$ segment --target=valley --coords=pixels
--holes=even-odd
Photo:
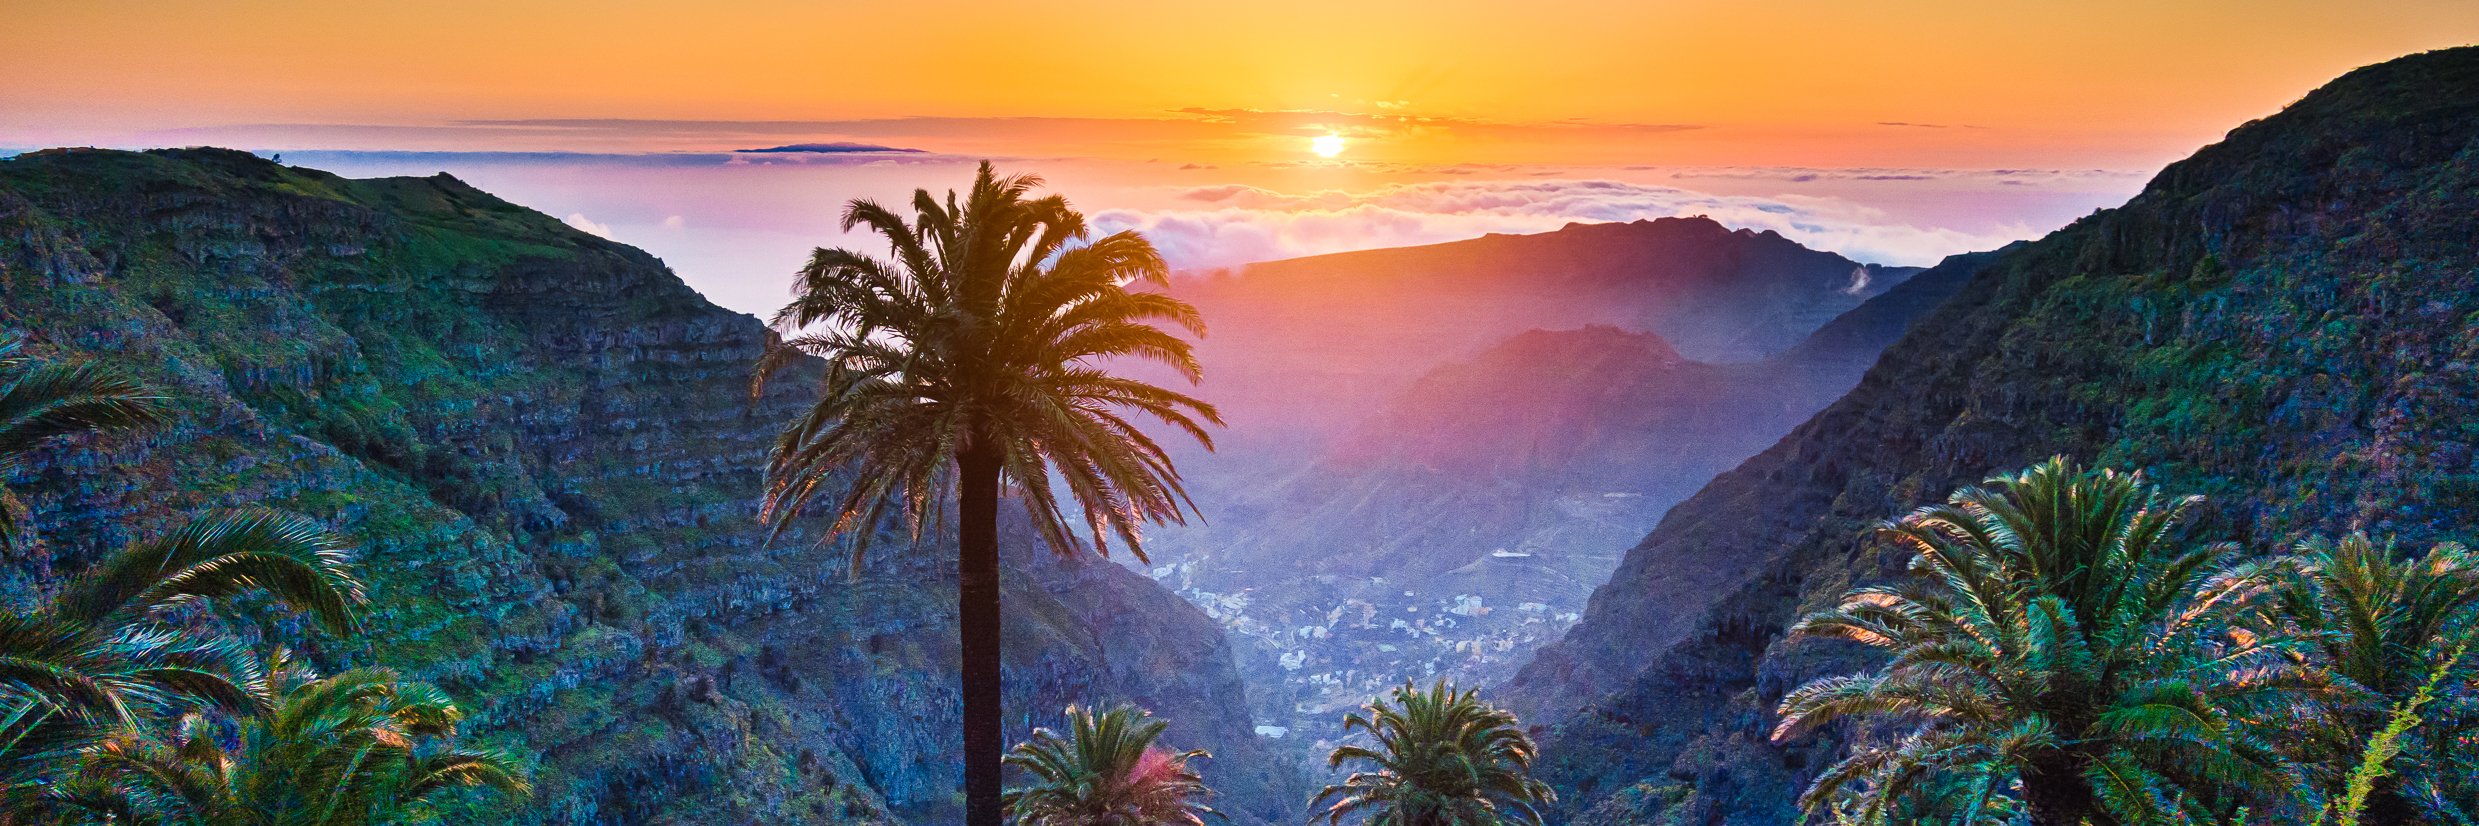
[[[1343,714],[1404,680],[1494,684],[1581,617],[1588,594],[1616,568],[1618,554],[1708,480],[1770,444],[1849,387],[1884,346],[1955,287],[1967,265],[1914,284],[1914,269],[1863,265],[1768,234],[1731,230],[1704,218],[1680,218],[1272,263],[1181,285],[1215,322],[1204,343],[1206,386],[1233,423],[1217,452],[1184,458],[1206,521],[1159,531],[1151,574],[1216,618],[1237,641],[1261,730],[1290,750],[1313,757],[1334,746]]]

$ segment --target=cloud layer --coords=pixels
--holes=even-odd
[[[1445,242],[1491,233],[1534,233],[1554,230],[1570,222],[1607,222],[1702,214],[1731,227],[1776,231],[1805,245],[1873,263],[1925,266],[1953,253],[1993,248],[2036,233],[2026,225],[1983,234],[1895,223],[1878,209],[1830,198],[1727,196],[1613,180],[1541,180],[1537,181],[1454,181],[1401,184],[1361,193],[1334,191],[1293,194],[1240,184],[1182,190],[1176,199],[1195,208],[1103,211],[1094,219],[1108,230],[1135,229],[1145,232],[1179,268],[1204,268],[1359,249]]]

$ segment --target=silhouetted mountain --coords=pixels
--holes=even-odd
[[[1959,291],[1886,352],[1849,395],[1673,510],[1594,596],[1584,620],[1496,693],[1554,728],[1546,742],[1550,774],[1578,823],[1782,824],[1795,821],[1791,800],[1808,777],[1838,755],[1831,738],[1778,747],[1765,740],[1780,695],[1808,678],[1865,667],[1846,646],[1782,643],[1782,631],[1800,610],[1824,605],[1852,583],[1892,576],[1894,560],[1869,539],[1870,526],[1971,482],[2057,454],[2152,474],[2169,489],[2212,496],[2199,532],[2269,550],[2304,536],[2362,529],[2412,545],[2470,535],[2479,506],[2479,440],[2470,417],[2479,401],[2479,63],[2479,47],[2422,54],[2355,71],[2161,172],[2131,203],[1987,257]]]

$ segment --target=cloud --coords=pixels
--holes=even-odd
[[[884,153],[922,153],[926,150],[898,147],[876,144],[842,141],[801,143],[762,148],[734,150],[740,153],[800,153],[823,154]]]
[[[615,240],[609,225],[593,221],[581,212],[572,212],[565,217],[564,222],[575,229],[609,240]]]
[[[1655,134],[1705,128],[1695,124],[1602,122],[1575,118],[1535,121],[1499,121],[1464,117],[1415,114],[1398,107],[1377,107],[1371,112],[1189,107],[1138,117],[934,116],[816,120],[718,120],[595,118],[470,119],[425,123],[381,124],[256,123],[172,128],[136,134],[137,142],[155,144],[214,144],[306,150],[496,151],[609,153],[656,150],[698,152],[736,151],[790,155],[913,152],[898,143],[979,155],[1125,153],[1138,148],[1191,150],[1235,141],[1331,132],[1357,137],[1444,135],[1500,141],[1629,142]]]
[[[1382,104],[1378,113],[1309,109],[1266,110],[1262,109],[1189,107],[1173,111],[1213,124],[1226,125],[1241,133],[1287,135],[1333,132],[1350,136],[1373,136],[1425,132],[1449,132],[1496,137],[1511,137],[1549,133],[1577,133],[1642,134],[1683,131],[1705,128],[1699,124],[1603,122],[1574,118],[1544,121],[1501,121],[1463,117],[1409,114]]]
[[[1706,167],[1673,169],[1668,177],[1681,180],[1696,179],[1777,180],[1793,182],[1840,181],[1951,181],[2037,185],[2056,183],[2105,183],[2113,185],[2144,177],[2147,173],[2104,169],[1959,169],[1880,167],[1830,168],[1796,167]],[[1646,171],[1663,169],[1655,166],[1630,166],[1623,168],[1630,171]]]
[[[1494,233],[1535,233],[1555,230],[1569,223],[1625,221],[1702,214],[1731,227],[1774,231],[1804,244],[1872,263],[1926,265],[1953,253],[1994,248],[2033,234],[2028,226],[2008,226],[1997,232],[1978,233],[1897,223],[1875,208],[1830,198],[1728,196],[1611,180],[1445,181],[1395,185],[1358,193],[1333,190],[1300,194],[1242,185],[1199,187],[1176,192],[1173,200],[1197,203],[1198,207],[1160,210],[1107,210],[1093,217],[1106,230],[1135,229],[1146,233],[1177,267],[1203,268],[1359,249],[1444,242]]]
[[[686,224],[684,216],[675,214],[668,216],[661,221],[661,227],[666,230],[677,231],[685,228]]]

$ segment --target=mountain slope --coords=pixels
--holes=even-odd
[[[443,176],[353,181],[220,149],[144,152],[53,151],[0,161],[0,332],[31,334],[39,352],[112,359],[177,396],[184,415],[172,429],[128,443],[60,449],[16,481],[42,535],[32,552],[0,563],[12,596],[46,587],[94,554],[208,506],[261,502],[314,515],[360,541],[373,595],[369,642],[314,642],[308,651],[326,667],[377,661],[441,685],[475,707],[483,733],[541,759],[540,793],[516,823],[944,822],[955,803],[956,672],[952,548],[884,553],[858,583],[845,581],[842,553],[794,535],[769,546],[754,517],[760,468],[774,429],[803,405],[802,382],[782,382],[752,402],[746,379],[767,335],[756,320],[711,306],[644,252],[597,239]],[[1300,796],[1285,767],[1258,747],[1228,644],[1210,620],[1171,594],[1111,564],[1057,565],[1018,535],[1008,584],[1010,736],[1055,716],[1066,703],[1131,699],[1173,721],[1167,740],[1221,755],[1207,772],[1240,822],[1290,821]]]
[[[1497,692],[1556,725],[1548,738],[1549,770],[1571,810],[1588,823],[1792,823],[1790,800],[1806,777],[1835,756],[1830,740],[1778,748],[1763,741],[1778,696],[1807,677],[1864,667],[1847,648],[1782,644],[1781,631],[1798,612],[1823,605],[1851,583],[1895,573],[1865,536],[1870,525],[1988,475],[2056,454],[2154,473],[2168,488],[2213,496],[2203,531],[2259,547],[2358,528],[2414,544],[2469,535],[2479,501],[2479,432],[2468,413],[2479,396],[2479,168],[2479,48],[2421,54],[2356,71],[2164,171],[2131,203],[1991,257],[1958,293],[1891,349],[1849,395],[1675,509],[1594,596],[1584,621]]]
[[[1705,217],[1570,225],[1560,231],[1530,235],[1498,235],[1444,244],[1343,253],[1249,265],[1238,273],[1182,279],[1176,290],[1202,309],[1214,332],[1198,348],[1208,375],[1205,391],[1225,408],[1235,444],[1331,438],[1352,429],[1364,412],[1387,402],[1427,368],[1468,358],[1524,330],[1606,325],[1659,335],[1691,359],[1712,362],[1754,361],[1789,348],[1830,319],[1907,278],[1916,268],[1866,266],[1831,253],[1809,249],[1769,231],[1731,230]]]

